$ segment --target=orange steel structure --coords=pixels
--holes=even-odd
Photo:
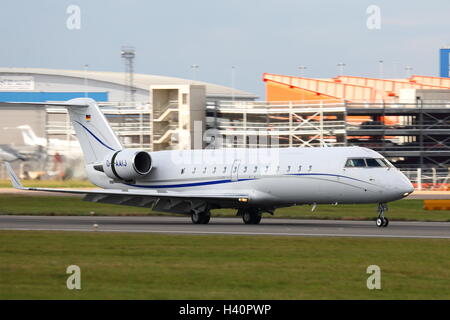
[[[383,98],[372,88],[359,85],[347,84],[336,82],[331,79],[320,79],[304,78],[271,74],[265,73],[263,79],[266,83],[266,100],[269,101],[288,101],[292,99],[283,98],[283,92],[285,95],[287,91],[291,91],[290,97],[298,97],[294,100],[309,100],[306,98],[316,97],[312,100],[342,99],[340,100],[364,100],[366,99],[375,100]]]
[[[328,79],[320,79],[288,76],[265,73],[262,80],[266,83],[266,101],[291,101],[314,100],[323,100],[338,99],[357,102],[372,102],[391,101],[397,98],[401,89],[450,89],[450,79],[415,75],[407,79],[381,79],[364,77],[346,76],[340,76]]]
[[[448,88],[450,87],[450,78],[433,77],[429,76],[421,76],[415,75],[410,78],[410,82],[415,82],[423,84],[427,84],[430,85],[443,87]]]

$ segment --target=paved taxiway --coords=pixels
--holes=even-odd
[[[0,230],[33,230],[119,232],[134,232],[167,234],[244,235],[289,236],[321,236],[354,237],[405,238],[433,238],[450,239],[450,222],[391,222],[387,228],[377,228],[373,221],[304,220],[290,219],[263,219],[260,225],[245,225],[240,218],[212,218],[208,225],[192,225],[189,217],[163,217],[159,216],[139,217],[128,216],[124,217],[84,216],[0,216]],[[95,229],[94,225],[99,225]]]

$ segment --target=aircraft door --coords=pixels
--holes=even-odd
[[[238,179],[239,165],[240,167],[240,160],[235,160],[233,163],[231,170],[231,181],[237,181]]]

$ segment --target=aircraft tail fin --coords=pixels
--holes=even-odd
[[[113,152],[121,150],[122,146],[110,126],[108,122],[95,101],[90,98],[76,98],[62,103],[58,103],[46,102],[42,103],[32,102],[2,102],[2,104],[45,106],[55,106],[67,108],[69,115],[84,155],[85,163],[90,164],[102,161],[107,154]]]
[[[34,146],[38,145],[39,146],[45,146],[45,139],[43,138],[38,138],[32,128],[28,125],[21,125],[17,127],[17,128],[21,130],[22,136],[25,144],[27,145]]]
[[[89,98],[76,98],[66,102],[67,107],[71,121],[84,154],[86,164],[102,161],[107,154],[113,152],[121,150],[122,146],[110,126],[108,122],[95,101]]]

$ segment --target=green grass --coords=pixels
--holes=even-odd
[[[132,207],[106,204],[102,204],[83,201],[81,196],[40,196],[8,195],[2,194],[0,197],[0,214],[14,215],[90,215],[91,211],[98,215],[145,215],[151,212],[148,208]]]
[[[0,231],[0,299],[450,299],[450,240],[400,239],[378,239],[238,236],[205,236],[92,233],[26,231]],[[382,290],[368,290],[366,286],[366,268],[374,264],[380,266]],[[67,290],[66,285],[66,267],[73,264],[81,268],[81,290]]]
[[[94,203],[82,201],[79,196],[42,196],[8,195],[2,194],[0,197],[0,214],[15,215],[90,215],[91,211],[98,215],[170,215],[165,213],[153,212],[146,208],[124,206]],[[274,217],[291,218],[316,219],[370,220],[377,216],[375,204],[369,205],[319,205],[313,213],[310,206],[301,206],[278,209]],[[401,200],[390,204],[390,209],[386,215],[392,220],[440,221],[450,221],[450,211],[427,211],[423,209],[423,202],[420,200]],[[213,210],[213,216],[235,216],[235,211],[226,209],[222,210]],[[271,217],[265,213],[264,217]]]
[[[62,181],[46,180],[22,180],[21,182],[24,186],[31,187],[54,188],[90,188],[97,187],[86,180],[66,180]],[[0,188],[12,188],[10,180],[0,180]]]

